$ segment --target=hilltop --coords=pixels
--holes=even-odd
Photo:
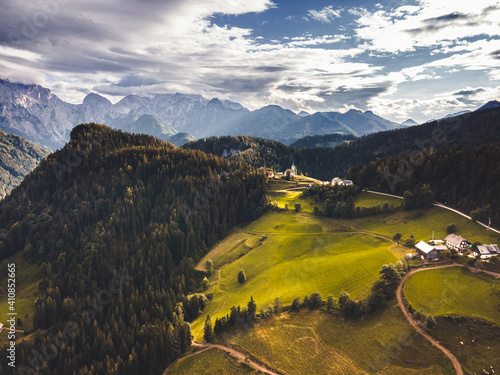
[[[18,363],[30,368],[34,353],[41,353],[51,341],[45,330],[56,333],[69,325],[78,326],[78,332],[56,358],[46,362],[48,374],[77,373],[84,375],[109,374],[110,365],[120,373],[137,373],[143,367],[157,374],[190,346],[190,327],[186,322],[194,318],[193,312],[180,309],[177,304],[186,301],[186,295],[198,287],[202,277],[193,267],[194,263],[233,227],[258,216],[264,203],[265,178],[248,165],[235,163],[197,151],[184,150],[151,136],[128,134],[96,123],[76,126],[71,132],[71,140],[65,147],[44,159],[0,205],[0,260],[22,259],[32,269],[33,287],[18,296],[18,304],[26,305],[26,327],[32,327],[16,345]],[[97,297],[97,305],[86,306],[86,301]],[[5,354],[3,350],[0,368],[6,368]],[[215,193],[206,196],[206,188]],[[38,296],[37,303],[33,304],[34,296]]]

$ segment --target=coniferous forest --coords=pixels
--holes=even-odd
[[[259,216],[267,205],[265,176],[248,165],[229,161],[197,151],[180,149],[151,136],[126,134],[98,124],[85,124],[73,128],[70,142],[62,149],[50,155],[0,205],[0,260],[18,252],[40,266],[41,281],[38,286],[43,296],[36,301],[34,328],[40,333],[33,342],[17,342],[17,357],[22,366],[17,367],[15,374],[114,374],[161,373],[167,365],[190,347],[191,335],[188,321],[194,317],[185,308],[188,294],[198,289],[204,275],[194,269],[195,262],[233,227]],[[6,355],[2,352],[0,374],[6,369]]]

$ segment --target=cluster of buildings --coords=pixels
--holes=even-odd
[[[473,252],[468,256],[473,257],[480,256],[480,259],[488,259],[494,256],[500,255],[500,250],[497,244],[485,245],[471,245],[467,240],[460,236],[455,234],[449,234],[444,241],[431,241],[432,245],[424,241],[421,241],[415,245],[417,254],[424,260],[428,261],[439,260],[440,258],[440,251],[447,250],[454,250],[463,255],[467,250],[471,250]]]
[[[285,172],[278,172],[275,174],[273,170],[267,170],[266,173],[268,178],[273,178],[276,176],[279,178],[283,176],[284,176],[288,175],[292,177],[297,175],[297,170],[295,165],[293,163],[291,167],[291,168],[285,170]]]

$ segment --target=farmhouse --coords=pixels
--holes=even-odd
[[[468,249],[468,244],[466,240],[462,237],[454,234],[451,234],[446,237],[445,241],[448,248],[448,249],[452,250],[453,249],[457,251],[463,252]]]
[[[492,257],[492,256],[496,256],[500,255],[500,250],[497,244],[492,244],[490,245],[478,245],[478,246],[474,248],[473,253],[474,251],[474,255],[479,255],[481,259],[488,259]]]
[[[337,177],[335,177],[331,182],[332,185],[342,185],[346,186],[349,185],[353,185],[353,182],[350,180],[342,180],[341,178]]]
[[[266,173],[268,178],[274,178],[274,172],[271,170],[267,170]]]
[[[426,261],[437,260],[440,258],[439,252],[435,249],[435,247],[430,245],[423,241],[421,241],[415,245],[417,253]]]
[[[332,179],[331,184],[334,185],[341,185],[343,181],[341,178],[337,177],[336,177]]]

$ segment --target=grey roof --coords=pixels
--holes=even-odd
[[[460,246],[460,245],[463,241],[467,241],[464,238],[458,235],[454,234],[451,234],[447,236],[445,240],[448,242],[450,242],[456,245],[456,246]]]

